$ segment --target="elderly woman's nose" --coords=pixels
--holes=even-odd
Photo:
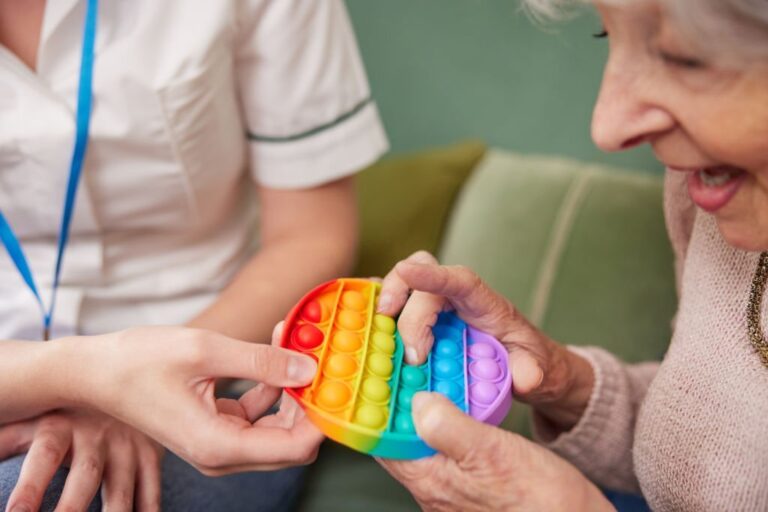
[[[609,66],[605,73],[598,98],[593,113],[591,132],[593,140],[600,149],[607,152],[621,151],[650,140],[674,127],[674,119],[669,112],[653,100],[653,85],[635,76],[624,76],[619,72],[612,71]]]

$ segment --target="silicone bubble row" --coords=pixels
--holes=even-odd
[[[461,409],[466,411],[465,388],[466,377],[463,334],[465,330],[446,325],[437,324],[433,329],[435,340],[431,357],[432,390],[446,396]]]
[[[325,352],[319,364],[320,375],[313,396],[313,402],[325,411],[347,418],[353,399],[354,391],[360,371],[364,354],[363,340],[368,319],[367,309],[369,301],[365,296],[366,289],[342,289],[333,315],[333,321],[329,333],[330,345],[325,347]]]
[[[393,430],[400,433],[409,434],[415,433],[415,429],[412,416],[412,401],[413,397],[417,392],[427,390],[428,387],[430,370],[428,362],[420,366],[403,365],[400,376],[399,385],[395,402],[396,411],[393,426]]]
[[[503,358],[505,354],[499,353],[499,349],[491,343],[480,339],[470,339],[468,346],[469,363],[468,367],[469,375],[469,389],[470,413],[476,417],[480,415],[482,411],[492,406],[503,391],[503,382],[507,374],[506,364]]]
[[[360,383],[358,397],[353,418],[354,423],[366,428],[374,430],[382,430],[387,426],[389,415],[388,405],[392,394],[392,379],[395,368],[393,358],[396,347],[394,336],[396,325],[392,318],[381,315],[374,315],[371,328],[365,357],[366,361],[364,370]]]

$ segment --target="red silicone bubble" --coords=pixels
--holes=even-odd
[[[310,322],[317,323],[323,321],[323,310],[321,305],[317,300],[312,300],[305,305],[302,311],[302,317],[306,320]]]
[[[314,349],[322,344],[324,337],[323,333],[316,327],[310,324],[306,324],[298,327],[293,334],[293,343],[302,350],[310,350]]]

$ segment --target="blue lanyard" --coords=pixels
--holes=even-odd
[[[51,295],[50,308],[46,310],[20,243],[0,209],[0,239],[24,281],[35,296],[43,318],[43,340],[49,339],[50,329],[56,302],[56,294],[59,284],[63,257],[68,240],[73,211],[88,141],[92,99],[92,80],[94,57],[94,46],[97,24],[98,0],[88,0],[84,26],[76,118],[76,136],[72,156],[58,243],[58,249]]]

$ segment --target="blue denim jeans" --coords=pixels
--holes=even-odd
[[[302,468],[292,468],[280,471],[243,473],[213,478],[204,476],[188,464],[171,453],[167,453],[163,461],[162,488],[162,510],[171,512],[182,511],[189,512],[246,511],[250,512],[283,511],[294,510],[304,472]],[[0,462],[0,510],[5,510],[9,496],[15,485],[24,459],[23,455]],[[62,467],[56,474],[45,495],[40,511],[53,511],[62,490],[68,471]],[[88,510],[96,512],[101,511],[101,500],[98,493]]]
[[[652,512],[643,498],[639,496],[621,493],[614,491],[604,490],[604,494],[617,510],[619,512]]]

